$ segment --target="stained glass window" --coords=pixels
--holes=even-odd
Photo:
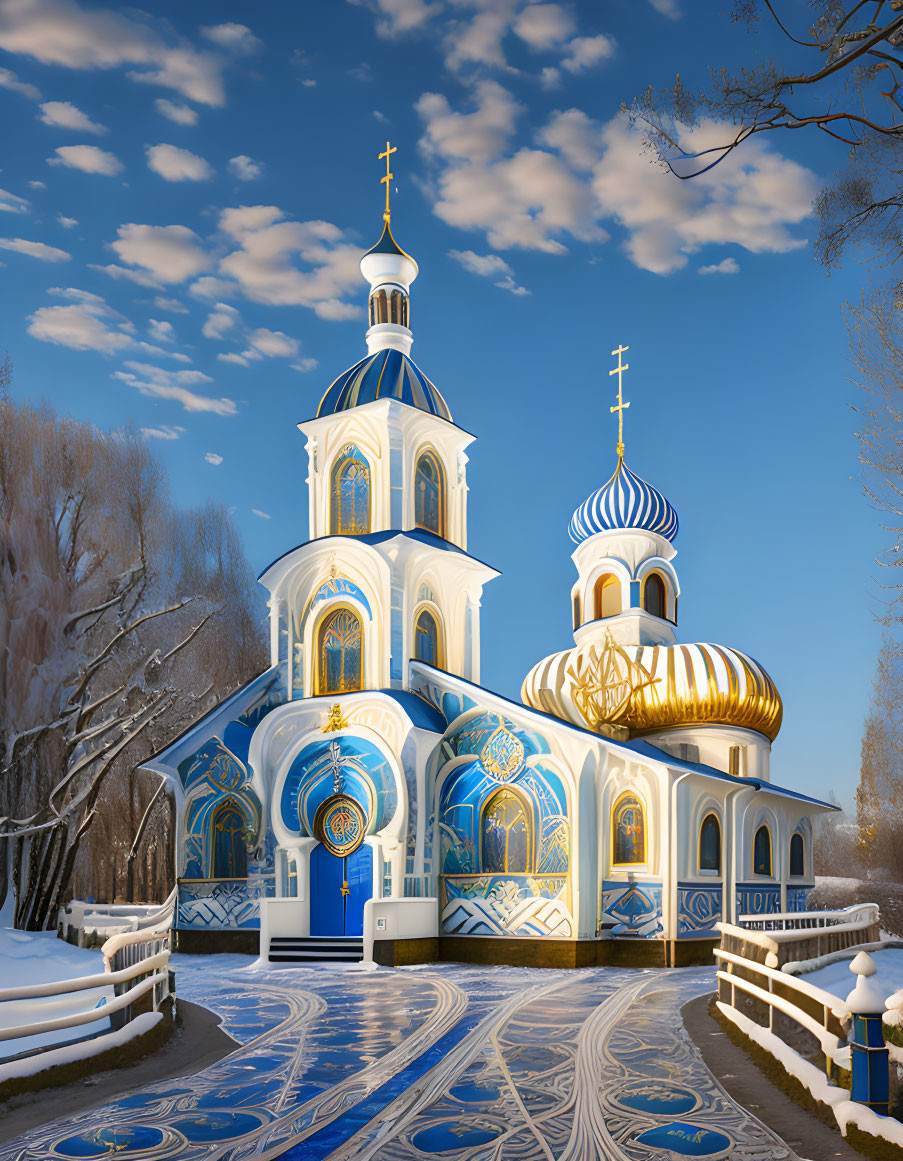
[[[213,823],[213,844],[212,877],[218,879],[246,878],[248,857],[244,834],[244,819],[235,803],[227,800],[216,812]]]
[[[652,572],[646,579],[643,591],[644,609],[656,617],[665,618],[666,612],[665,586],[660,576]]]
[[[481,871],[493,873],[530,873],[532,869],[532,829],[527,804],[521,796],[508,788],[502,788],[494,793],[487,801],[483,809],[481,826],[482,848]]]
[[[431,451],[426,451],[418,458],[415,474],[415,524],[440,536],[445,536],[445,511],[444,478],[442,468],[437,456]]]
[[[348,446],[334,463],[331,474],[331,532],[336,535],[358,535],[370,532],[370,469],[361,452],[355,446]]]
[[[362,630],[361,621],[354,612],[346,608],[340,608],[326,617],[320,626],[318,646],[319,667],[318,680],[318,693],[323,694],[360,690],[362,686]]]
[[[700,870],[721,871],[721,830],[719,820],[715,814],[708,814],[703,820],[700,832],[699,849],[699,864]]]
[[[804,842],[802,836],[798,833],[791,836],[790,849],[790,876],[803,876],[805,873]]]
[[[610,574],[605,574],[596,581],[594,592],[595,608],[594,613],[596,619],[617,615],[622,611],[621,592],[620,583],[616,577]]]
[[[436,619],[428,609],[423,609],[418,616],[415,625],[414,655],[416,659],[422,660],[434,666],[441,666],[441,655],[439,639],[439,631]]]
[[[772,876],[772,858],[770,833],[767,826],[763,825],[756,832],[754,840],[754,864],[753,869],[755,874]]]
[[[645,826],[644,811],[641,803],[634,795],[628,794],[619,799],[615,806],[613,822],[613,841],[614,853],[613,864],[635,864],[644,863],[646,859]]]

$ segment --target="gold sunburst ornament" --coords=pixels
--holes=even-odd
[[[655,684],[658,679],[632,658],[624,647],[616,643],[608,630],[602,650],[593,645],[587,650],[579,650],[574,653],[566,670],[572,686],[574,703],[585,720],[594,730],[603,725],[622,725],[629,716],[633,700],[639,691]]]

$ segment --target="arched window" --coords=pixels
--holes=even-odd
[[[401,308],[400,321],[402,326],[409,327],[409,301],[407,296],[402,296],[401,303]]]
[[[444,475],[440,461],[434,452],[427,450],[422,453],[417,461],[415,472],[415,525],[443,537],[445,536],[445,494]]]
[[[574,629],[580,628],[581,623],[581,604],[579,594],[575,593],[573,597],[573,619]]]
[[[772,876],[772,860],[771,837],[767,825],[762,825],[757,830],[754,839],[753,862],[753,872],[758,875]]]
[[[424,608],[417,616],[414,629],[414,657],[435,666],[440,667],[442,663],[439,630],[436,618],[430,610]]]
[[[388,313],[387,296],[385,290],[379,290],[377,297],[377,321],[380,323],[386,323],[388,320]]]
[[[805,875],[804,841],[801,834],[796,833],[791,837],[790,846],[790,867],[789,872],[791,876],[797,876],[801,877]]]
[[[595,581],[594,592],[594,612],[595,620],[616,615],[622,611],[621,586],[617,578],[610,574],[604,574]]]
[[[626,794],[619,799],[615,805],[612,821],[612,836],[613,864],[627,865],[646,863],[646,853],[645,821],[643,807],[638,798],[632,794]]]
[[[360,618],[349,608],[339,608],[325,617],[319,629],[317,646],[318,664],[317,693],[322,694],[355,691],[362,689],[362,628]]]
[[[664,582],[658,574],[653,572],[646,577],[643,590],[643,606],[646,611],[655,616],[664,619],[666,615],[666,594]]]
[[[721,872],[721,828],[718,818],[713,812],[704,817],[700,830],[699,847],[699,871],[712,871]]]
[[[360,535],[370,532],[370,469],[361,452],[354,446],[347,446],[334,463],[331,474],[330,502],[331,506],[331,532],[335,535]]]
[[[481,871],[492,873],[513,873],[527,874],[532,872],[533,851],[531,811],[525,799],[511,788],[503,787],[492,794],[483,807],[481,823]]]
[[[212,826],[212,878],[219,879],[247,878],[248,870],[248,854],[244,836],[245,832],[244,818],[234,801],[227,799],[217,810],[214,816]]]

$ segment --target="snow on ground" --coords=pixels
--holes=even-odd
[[[841,960],[799,977],[801,980],[823,989],[845,1000],[856,983],[856,977],[849,969],[852,957]],[[876,965],[877,971],[874,982],[887,998],[903,987],[903,948],[888,948],[870,953]]]
[[[55,932],[26,932],[3,926],[0,930],[0,989],[9,989],[97,974],[104,972],[104,961],[100,950],[77,948],[58,939]],[[113,990],[112,986],[52,997],[0,1002],[0,1029],[46,1021],[94,1008],[105,998],[113,999]],[[86,1025],[0,1042],[0,1062],[37,1047],[69,1043],[91,1034],[109,1030],[109,1019],[105,1018]]]

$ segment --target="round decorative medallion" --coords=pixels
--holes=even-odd
[[[313,827],[315,836],[333,855],[344,856],[356,850],[364,840],[367,823],[367,818],[360,804],[353,798],[345,794],[339,793],[331,796],[319,805],[315,813]]]

